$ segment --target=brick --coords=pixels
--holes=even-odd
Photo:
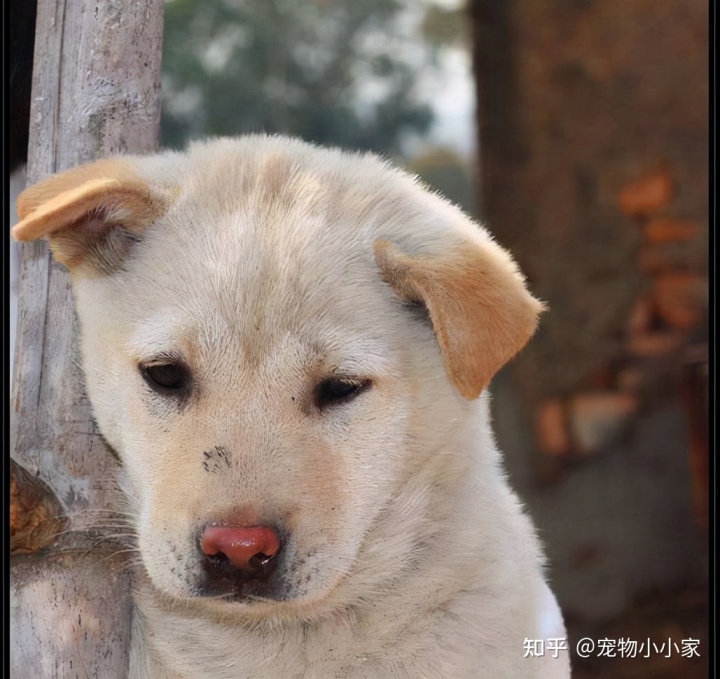
[[[536,440],[541,451],[547,454],[555,456],[565,456],[571,454],[571,446],[564,403],[559,399],[548,399],[541,404],[537,411],[535,424]]]
[[[626,185],[621,191],[618,198],[620,210],[626,215],[635,218],[646,217],[661,210],[669,204],[674,195],[674,188],[672,178],[666,168],[662,168],[648,174],[641,178]]]
[[[697,222],[668,218],[656,218],[644,225],[643,232],[646,240],[651,243],[692,241],[699,237],[702,232],[702,226]]]
[[[660,318],[672,327],[687,329],[697,326],[707,314],[708,302],[708,283],[703,277],[688,273],[679,272],[663,274],[655,279],[655,301]]]
[[[636,395],[625,392],[608,392],[602,392],[579,394],[571,398],[568,408],[569,426],[575,450],[581,455],[591,455],[614,443],[625,431],[638,407],[638,401]]]
[[[645,376],[644,372],[640,367],[633,365],[628,365],[619,370],[616,376],[615,385],[621,391],[638,391],[643,387],[645,380]]]
[[[631,337],[626,346],[628,353],[635,356],[652,358],[667,355],[679,349],[683,344],[685,340],[685,334],[680,332],[663,330]]]
[[[653,276],[660,274],[676,271],[702,273],[707,270],[707,250],[696,241],[688,241],[684,242],[667,242],[647,243],[641,248],[638,258],[638,267],[643,273]]]
[[[636,301],[632,308],[628,319],[627,328],[630,337],[646,334],[650,331],[653,326],[655,317],[655,310],[653,296],[646,294],[642,294]]]

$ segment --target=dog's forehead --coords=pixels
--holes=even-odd
[[[243,211],[268,216],[275,212],[335,217],[340,216],[361,218],[383,206],[387,217],[393,208],[399,212],[408,198],[408,191],[422,193],[410,177],[374,156],[315,147],[297,139],[250,137],[196,144],[189,149],[180,184],[182,198],[177,205],[182,209],[199,209],[206,215],[231,215]]]
[[[163,164],[158,156],[143,171],[147,176],[175,174],[177,198],[167,214],[146,232],[146,245],[138,252],[151,252],[156,261],[166,260],[171,252],[180,264],[190,258],[198,268],[225,271],[230,275],[246,274],[243,279],[260,278],[272,263],[275,277],[280,272],[297,283],[345,271],[348,277],[358,272],[357,262],[374,271],[373,243],[379,238],[391,240],[408,253],[435,250],[447,241],[448,232],[466,221],[455,207],[423,187],[416,179],[374,156],[315,147],[295,139],[258,137],[216,140],[192,145],[183,162],[158,170]]]
[[[391,330],[392,323],[380,323],[381,317],[396,314],[398,301],[381,276],[373,255],[373,241],[380,235],[391,235],[405,224],[409,210],[402,190],[381,190],[376,176],[363,178],[364,173],[383,171],[381,162],[342,158],[336,153],[303,148],[303,154],[283,148],[257,153],[228,153],[224,147],[218,157],[201,153],[181,185],[177,202],[164,218],[149,229],[118,280],[124,298],[133,300],[126,307],[135,347],[144,346],[143,352],[166,350],[173,336],[195,336],[204,345],[244,351],[249,357],[261,347],[283,347],[285,352],[302,351],[287,344],[290,336],[301,343],[306,355],[335,348],[337,355],[381,355],[376,339]]]
[[[329,357],[376,356],[383,355],[383,345],[392,344],[391,329],[379,319],[393,312],[393,293],[382,289],[384,285],[379,276],[362,276],[360,272],[342,268],[338,259],[320,272],[309,273],[309,263],[297,252],[294,259],[271,250],[255,251],[240,260],[228,256],[215,264],[202,258],[197,250],[187,263],[175,260],[176,264],[191,269],[178,272],[174,279],[156,278],[151,292],[143,292],[142,276],[135,279],[137,294],[131,292],[133,300],[127,329],[130,351],[138,357],[167,353],[176,353],[204,362],[242,361],[257,366],[263,364],[272,373],[273,356],[283,356],[284,363],[317,363]]]

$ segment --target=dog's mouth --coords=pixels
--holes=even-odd
[[[322,543],[306,541],[299,544],[294,536],[284,527],[270,528],[266,526],[240,527],[211,524],[193,535],[191,553],[183,555],[183,550],[177,546],[169,546],[168,559],[149,562],[148,574],[159,590],[184,601],[195,600],[197,605],[215,607],[219,605],[238,604],[244,609],[255,609],[269,612],[279,604],[295,603],[301,606],[306,606],[325,599],[345,578],[347,568],[342,565],[342,556]]]
[[[274,600],[278,601],[287,598],[287,588],[278,574],[282,569],[283,554],[279,552],[271,555],[259,553],[251,558],[240,569],[221,553],[209,556],[204,554],[201,562],[202,574],[194,590],[195,596],[217,598],[230,601]]]

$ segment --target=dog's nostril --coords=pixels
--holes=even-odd
[[[227,561],[234,567],[242,571],[254,571],[266,569],[280,550],[280,540],[275,530],[266,526],[239,527],[207,526],[203,532],[200,543],[202,552],[215,563]]]
[[[261,553],[255,555],[251,557],[249,561],[249,565],[254,568],[265,568],[274,557],[274,555],[269,556],[265,554]]]
[[[217,564],[229,563],[229,560],[227,556],[221,552],[214,554],[205,554],[206,558],[213,562]]]

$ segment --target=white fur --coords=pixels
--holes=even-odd
[[[134,513],[143,568],[138,572],[131,672],[132,679],[392,679],[557,679],[569,677],[569,658],[524,658],[523,640],[564,634],[560,614],[543,578],[543,557],[533,527],[507,483],[490,425],[487,392],[471,402],[449,380],[432,326],[405,307],[396,291],[380,275],[372,250],[377,238],[388,238],[410,255],[423,257],[457,247],[464,237],[490,244],[487,233],[408,176],[371,157],[324,150],[283,138],[250,137],[194,144],[188,153],[129,159],[139,175],[152,185],[180,187],[169,211],[148,228],[119,271],[98,275],[82,265],[72,270],[89,396],[101,431],[124,462],[123,485]],[[207,522],[234,515],[289,524],[291,538],[285,549],[291,595],[286,601],[232,601],[193,596],[200,570],[195,536]],[[136,364],[169,351],[188,357],[198,387],[185,409],[173,409],[148,392]],[[351,402],[319,413],[309,405],[314,382],[334,370],[369,377],[374,386]],[[220,474],[203,471],[203,453],[217,445],[229,450],[229,462]]]

